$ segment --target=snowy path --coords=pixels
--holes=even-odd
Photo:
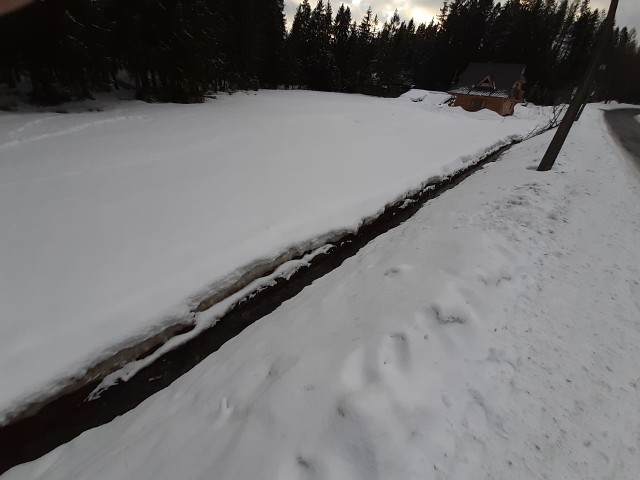
[[[236,281],[247,269],[302,246],[311,248],[332,232],[356,228],[363,218],[376,214],[385,205],[431,178],[457,170],[468,160],[516,136],[528,133],[541,118],[537,109],[521,109],[515,118],[504,119],[492,113],[472,115],[457,109],[436,106],[442,95],[432,95],[419,104],[405,98],[386,100],[360,96],[301,92],[260,92],[256,95],[225,96],[202,105],[150,105],[132,102],[110,111],[61,115],[0,113],[0,300],[0,423],[31,401],[47,396],[75,376],[81,376],[88,367],[174,324],[192,321],[191,309],[204,298]],[[465,142],[458,141],[460,129],[465,131]]]
[[[611,143],[605,126],[601,124],[590,132],[593,141],[572,148],[574,158],[586,161],[576,165],[575,179],[566,193],[569,204],[561,219],[568,221],[561,231],[562,239],[550,244],[549,258],[544,260],[545,274],[538,279],[540,290],[531,300],[532,309],[523,309],[521,316],[530,316],[534,329],[527,347],[532,361],[525,364],[521,375],[534,378],[540,398],[523,399],[522,408],[529,413],[523,420],[539,424],[531,438],[540,448],[540,456],[546,460],[550,478],[636,478],[640,469],[640,287],[640,171],[620,155],[616,159],[601,149],[594,150],[594,142]],[[560,168],[565,171],[573,168],[565,163]]]
[[[600,111],[590,106],[575,127],[554,170],[542,173],[533,170],[550,138],[550,133],[513,148],[505,158],[427,205],[414,219],[378,238],[343,265],[252,326],[169,387],[124,416],[84,434],[41,459],[8,471],[1,479],[192,478],[247,479],[260,478],[393,479],[434,478],[634,479],[640,469],[640,410],[639,406],[640,336],[640,254],[640,183],[637,171],[608,135]]]

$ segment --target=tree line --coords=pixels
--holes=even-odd
[[[74,98],[89,98],[94,92],[120,88],[119,73],[126,71],[140,99],[181,102],[201,101],[207,93],[228,90],[285,87],[394,96],[412,87],[446,91],[470,61],[520,63],[527,64],[527,97],[535,102],[550,103],[565,99],[582,76],[599,35],[604,16],[602,11],[590,9],[589,0],[507,0],[500,4],[490,0],[446,0],[437,18],[428,24],[402,20],[397,13],[382,22],[370,8],[361,20],[353,18],[350,8],[341,3],[335,12],[331,3],[320,0],[314,5],[305,0],[297,8],[290,31],[286,31],[282,0],[42,0],[22,10],[0,18],[0,82],[11,88],[22,82],[30,82],[32,102],[51,104]],[[640,50],[633,30],[617,27],[605,70],[601,70],[595,91],[598,98],[640,103]]]

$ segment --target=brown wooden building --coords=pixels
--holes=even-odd
[[[453,98],[453,106],[460,106],[468,111],[478,111],[486,108],[504,116],[513,114],[515,105],[524,101],[524,93],[523,88],[526,81],[524,76],[525,64],[477,63],[471,63],[460,77],[456,86],[448,92]]]

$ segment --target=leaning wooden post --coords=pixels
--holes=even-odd
[[[603,24],[603,29],[600,36],[592,62],[580,87],[571,102],[554,136],[537,169],[539,171],[547,171],[551,169],[556,160],[583,102],[585,102],[589,93],[593,80],[604,59],[604,57],[612,39],[618,0],[611,0],[610,7],[606,18]]]

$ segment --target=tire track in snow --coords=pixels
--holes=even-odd
[[[123,120],[138,119],[145,118],[141,116],[129,116],[125,115],[88,122],[64,129],[48,133],[45,133],[28,137],[21,137],[20,133],[28,129],[37,125],[46,120],[55,119],[58,117],[47,117],[30,122],[11,132],[8,135],[14,139],[0,144],[0,149],[10,148],[16,146],[41,140],[75,133],[86,129],[92,127]]]

